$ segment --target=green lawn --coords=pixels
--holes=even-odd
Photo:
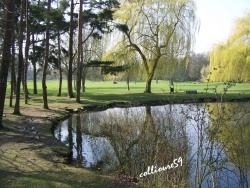
[[[86,93],[105,94],[110,93],[108,94],[125,93],[142,93],[145,88],[145,82],[130,82],[130,91],[127,90],[127,86],[126,82],[118,82],[117,84],[113,84],[113,82],[109,81],[103,81],[99,82],[87,81],[86,84]],[[225,86],[222,82],[216,83],[209,83],[187,82],[175,82],[174,84],[176,92],[181,92],[187,90],[196,90],[200,93],[204,93],[206,88],[213,88],[218,87],[217,92],[222,92]],[[154,93],[165,92],[169,92],[169,82],[160,80],[157,84],[155,80],[152,83],[152,92]],[[237,83],[236,85],[229,89],[230,93],[246,93],[250,94],[250,83]],[[47,80],[48,95],[56,95],[58,88],[58,80]],[[63,80],[63,87],[62,91],[64,95],[67,95],[67,85],[66,80]],[[32,92],[33,85],[33,81],[28,81],[28,87]],[[38,92],[41,93],[42,91],[42,86],[40,81],[38,81]],[[208,92],[213,93],[212,89]]]
[[[160,100],[164,101],[164,100],[176,102],[180,102],[186,99],[191,99],[211,97],[217,97],[223,93],[223,88],[226,86],[222,83],[209,83],[187,82],[179,82],[174,83],[175,93],[170,95],[169,90],[169,82],[165,81],[159,80],[157,84],[155,80],[152,83],[152,94],[147,94],[143,93],[145,86],[145,82],[130,82],[130,90],[127,90],[127,86],[126,82],[119,82],[115,84],[111,81],[102,81],[98,82],[88,81],[86,83],[86,92],[82,92],[81,97],[82,103],[86,105],[99,104],[105,104],[116,101],[117,102],[143,102]],[[75,103],[75,99],[67,99],[67,84],[65,79],[63,82],[62,93],[62,97],[57,97],[58,87],[58,80],[47,80],[47,88],[49,103],[64,103],[64,105],[67,100],[67,103],[71,104]],[[230,99],[237,98],[235,99],[241,98],[250,97],[250,83],[238,83],[235,85],[228,89],[226,96]],[[41,81],[38,81],[38,95],[33,95],[33,82],[28,80],[28,86],[29,90],[31,99],[29,102],[31,104],[38,104],[42,103],[42,88]],[[198,94],[196,95],[185,94],[185,90],[197,90]],[[8,97],[10,91],[8,87],[7,95]],[[216,90],[216,96],[214,88],[218,88]]]

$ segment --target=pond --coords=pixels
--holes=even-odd
[[[123,181],[133,182],[145,187],[250,187],[250,103],[210,103],[208,104],[172,104],[161,106],[148,106],[125,108],[114,108],[103,111],[83,113],[75,115],[65,121],[61,122],[54,132],[55,137],[68,146],[70,150],[72,160],[76,165],[115,174],[117,178]]]

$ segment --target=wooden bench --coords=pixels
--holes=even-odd
[[[186,92],[185,90],[186,94],[197,94],[197,90],[186,90]]]

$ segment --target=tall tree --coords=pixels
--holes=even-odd
[[[18,32],[19,30],[18,43],[18,49],[19,47],[18,54],[18,71],[17,78],[16,95],[16,101],[13,114],[20,115],[20,89],[22,76],[23,64],[24,61],[23,56],[23,35],[24,29],[23,24],[24,20],[25,8],[25,1],[27,0],[23,0],[21,1],[20,10],[20,16],[19,25]]]
[[[69,49],[68,53],[69,53],[68,71],[67,80],[68,96],[69,98],[73,98],[75,97],[73,93],[72,79],[73,79],[72,75],[73,71],[72,72],[73,60],[73,41],[74,27],[74,0],[71,0],[70,7],[70,18],[69,35]]]
[[[32,50],[30,54],[30,60],[33,66],[33,93],[37,95],[37,74],[40,70],[39,66],[40,67],[42,67],[41,63],[44,59],[44,52],[45,54],[44,45],[44,39],[43,37],[45,34],[46,27],[44,23],[45,23],[45,18],[44,16],[46,11],[45,2],[43,1],[31,1],[33,2],[29,5],[30,9],[29,24],[29,28],[32,38],[31,42],[32,46]]]
[[[59,85],[58,92],[57,96],[61,96],[62,84],[62,74],[61,59],[61,39],[60,28],[60,24],[57,24],[57,40],[58,56],[58,61],[59,77]],[[59,2],[57,5],[57,8],[59,8]],[[61,13],[61,11],[58,12]],[[63,14],[58,14],[61,15]]]
[[[124,1],[120,11],[117,11],[117,16],[123,24],[118,24],[116,27],[124,33],[127,39],[128,48],[137,52],[141,59],[146,73],[146,84],[145,93],[151,93],[151,84],[154,74],[159,62],[163,58],[165,58],[171,54],[171,44],[177,43],[177,44],[181,43],[182,48],[177,48],[182,50],[182,54],[176,53],[183,57],[189,55],[192,39],[196,31],[196,27],[195,4],[193,0],[179,0],[175,1],[169,0],[158,0],[154,1],[148,0],[143,0],[141,1]],[[178,59],[180,57],[174,57]]]
[[[30,28],[29,21],[29,0],[26,0],[25,17],[26,26],[25,31],[26,35],[25,52],[25,56],[23,72],[23,88],[24,92],[25,104],[29,103],[28,102],[28,95],[27,78],[28,63],[29,57],[30,40],[30,31],[29,26]]]
[[[47,93],[46,78],[48,66],[49,54],[49,49],[50,29],[50,17],[48,14],[46,21],[46,34],[45,39],[46,37],[45,46],[45,58],[43,68],[42,81],[43,97],[43,108],[45,109],[49,109],[47,97]],[[47,12],[49,13],[51,8],[51,0],[48,0],[47,8]]]
[[[3,41],[2,54],[2,59],[0,73],[0,91],[1,89],[0,96],[0,128],[3,128],[2,121],[4,106],[5,99],[7,84],[8,70],[11,60],[11,48],[13,40],[10,39],[12,39],[14,22],[14,0],[8,0],[4,2],[7,9],[5,16],[4,37]]]
[[[80,5],[78,17],[78,48],[77,65],[77,75],[76,92],[76,102],[80,103],[80,101],[81,86],[82,74],[83,61],[82,46],[82,25],[83,23],[82,18],[83,4],[83,0],[81,0],[79,1]]]
[[[65,19],[66,9],[68,8],[68,4],[66,0],[58,0],[56,3],[57,8],[55,9],[51,9],[51,23],[53,23],[50,28],[51,34],[51,39],[52,39],[56,40],[56,44],[53,48],[52,54],[50,54],[50,62],[55,69],[59,70],[59,81],[58,96],[61,96],[62,84],[62,56],[61,58],[62,53],[62,49],[65,50],[62,46],[62,39],[61,41],[62,36],[66,38],[65,33],[69,32],[68,31],[69,24]]]
[[[60,45],[61,41],[61,38],[59,28],[58,30],[57,37],[57,41],[58,47],[57,45],[58,49],[58,61],[59,77],[59,85],[58,92],[57,96],[61,96],[62,84],[62,74],[61,59],[61,43]]]
[[[36,78],[37,70],[37,65],[35,51],[35,35],[33,32],[32,37],[32,57],[33,73],[33,94],[37,94],[37,76]]]
[[[15,56],[15,39],[16,41],[15,34],[15,30],[13,29],[12,46],[11,67],[11,82],[10,97],[9,106],[12,107],[13,107],[13,95],[15,94],[16,88],[16,79],[15,64],[16,57]],[[15,24],[14,28],[16,26]]]
[[[113,25],[113,15],[116,9],[119,8],[120,4],[117,0],[94,1],[92,1],[82,0],[85,8],[82,14],[83,18],[82,23],[83,21],[84,31],[82,44],[84,44],[84,47],[89,46],[91,38],[92,36],[94,39],[91,45],[97,42],[94,42],[98,40],[100,41],[101,40],[103,35],[112,32],[111,26]],[[82,82],[82,90],[85,91],[85,82],[87,66],[87,62],[92,59],[96,60],[96,54],[97,53],[99,53],[91,47],[88,49],[82,47],[82,54],[84,51],[84,56],[82,61],[83,65]],[[93,58],[93,56],[89,58],[87,54],[89,54],[89,52],[95,54]],[[99,57],[102,54],[98,54]],[[100,59],[101,58],[97,58],[99,61]]]

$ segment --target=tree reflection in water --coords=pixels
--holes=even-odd
[[[250,186],[249,182],[250,180],[249,174],[250,170],[250,107],[250,103],[216,103],[208,105],[208,109],[210,116],[211,125],[209,130],[211,137],[222,145],[224,149],[227,162],[231,165],[223,166],[222,169],[228,173],[226,174],[231,174],[231,178],[233,176],[234,181],[237,181],[238,187],[245,188]]]
[[[144,111],[140,111],[139,113],[135,113],[133,109],[124,110],[122,115],[119,115],[110,113],[107,119],[101,124],[103,128],[103,134],[109,138],[111,144],[114,149],[119,162],[119,169],[131,177],[138,177],[143,172],[147,171],[148,167],[152,165],[159,166],[166,166],[173,161],[173,159],[187,155],[188,147],[187,137],[185,131],[184,124],[175,120],[171,111],[167,108],[163,111],[158,111],[156,110],[152,112],[151,107],[147,106]],[[145,185],[157,187],[161,187],[167,184],[169,187],[180,186],[185,187],[187,182],[186,178],[188,177],[188,166],[185,161],[183,166],[163,172],[152,174],[140,179],[143,183]],[[161,116],[165,116],[165,118],[158,118]]]
[[[73,158],[78,164],[88,168],[92,168],[111,172],[115,172],[120,179],[126,178],[127,181],[135,181],[139,180],[139,185],[147,187],[237,187],[247,187],[249,178],[249,125],[250,119],[246,112],[241,111],[242,107],[232,110],[232,106],[228,106],[215,103],[215,104],[169,105],[153,107],[115,108],[100,112],[93,112],[76,115],[61,124],[55,132],[55,136],[63,142],[68,144]],[[148,171],[151,166],[155,169],[172,164],[173,160],[182,156],[183,164],[180,166],[152,174],[139,178],[140,174]],[[247,118],[241,118],[241,121],[234,121],[236,125],[229,124],[224,122],[232,122],[233,117],[243,117],[238,114],[245,114]],[[226,115],[225,109],[231,109],[231,114]],[[239,123],[244,123],[242,128]]]

